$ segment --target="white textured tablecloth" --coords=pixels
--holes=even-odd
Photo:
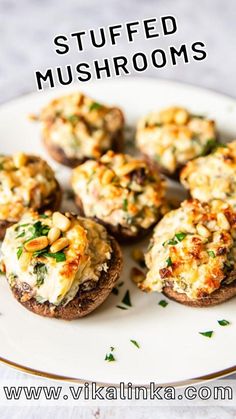
[[[75,49],[68,56],[60,57],[55,54],[52,41],[54,36],[60,33],[68,33],[84,29],[88,29],[145,18],[171,14],[177,18],[178,26],[178,31],[172,39],[160,39],[151,45],[165,48],[169,42],[177,46],[184,42],[189,45],[196,41],[202,41],[207,45],[208,57],[204,62],[192,62],[187,65],[180,64],[174,67],[168,66],[161,70],[151,68],[142,75],[178,80],[216,90],[236,97],[235,71],[236,67],[235,41],[236,29],[235,21],[236,15],[236,0],[147,0],[143,1],[133,0],[124,1],[118,0],[68,0],[0,0],[0,41],[1,49],[0,72],[0,99],[2,103],[21,94],[36,90],[33,71],[70,63],[75,64],[81,59]],[[209,419],[222,418],[226,419],[236,417],[236,410],[232,408],[190,408],[186,407],[172,408],[104,408],[43,408],[39,409],[31,408],[12,408],[0,407],[0,419],[11,418],[66,418],[93,418],[97,419],[110,418],[136,419],[169,418],[193,418],[205,417]],[[90,49],[83,54],[83,60],[89,61],[98,57],[122,54],[129,54],[133,51],[145,51],[148,47],[147,42],[139,37],[139,42],[128,46],[124,39],[120,41],[119,45],[115,50],[107,47],[105,51]],[[0,379],[6,381],[16,378],[27,385],[28,377],[24,374],[0,365]]]

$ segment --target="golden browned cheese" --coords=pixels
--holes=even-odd
[[[39,157],[35,156],[27,155],[23,153],[18,153],[12,156],[0,156],[0,220],[15,221],[19,220],[23,213],[30,208],[39,209],[50,204],[51,200],[55,198],[55,194],[58,187],[53,171],[47,163]]]
[[[60,97],[51,101],[42,111],[39,118],[42,123],[43,131],[43,137],[50,143],[56,147],[62,149],[66,157],[73,159],[97,158],[111,147],[112,149],[114,139],[123,129],[124,121],[123,114],[119,108],[109,107],[99,103],[81,93],[76,93],[69,95]]]
[[[67,230],[60,230],[60,236],[54,236],[53,243],[48,243],[51,230],[56,227],[53,214],[49,211],[41,217],[37,212],[29,211],[19,222],[8,229],[2,245],[3,263],[5,272],[11,286],[16,286],[21,290],[23,286],[28,293],[29,298],[34,298],[41,303],[48,301],[55,305],[66,304],[73,299],[82,284],[98,281],[102,272],[107,270],[112,251],[109,239],[105,228],[94,221],[66,213],[65,217],[70,221]],[[60,241],[60,246],[55,245]]]
[[[179,107],[172,107],[156,112],[152,112],[140,120],[137,127],[136,140],[136,144],[140,151],[151,159],[155,161],[168,172],[173,173],[188,161],[200,155],[206,154],[216,142],[216,138],[215,125],[214,121],[195,115],[190,114],[186,109]]]
[[[88,161],[74,169],[72,179],[72,184],[75,194],[79,196],[82,202],[85,215],[91,217],[96,217],[101,220],[114,226],[123,226],[129,228],[134,232],[141,228],[147,229],[160,218],[165,202],[165,184],[157,172],[144,161],[124,154],[120,154],[109,151],[97,161]]]
[[[150,245],[149,250],[146,255],[146,263],[149,270],[145,280],[138,286],[145,291],[157,291],[161,292],[165,285],[172,285],[175,291],[186,294],[191,299],[198,299],[210,294],[219,288],[223,281],[230,281],[230,274],[235,271],[236,265],[235,261],[236,253],[236,214],[228,204],[218,200],[213,201],[209,204],[200,202],[197,200],[189,200],[182,203],[180,208],[166,214],[156,227]]]
[[[221,199],[236,208],[236,141],[220,146],[211,154],[207,156],[195,159],[187,164],[181,172],[180,180],[184,187],[189,190],[192,197],[204,202],[210,201],[213,199]]]

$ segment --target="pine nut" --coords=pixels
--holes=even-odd
[[[199,235],[200,235],[207,238],[208,237],[211,235],[210,231],[203,225],[202,224],[198,224],[196,227],[196,229]]]
[[[218,212],[217,217],[218,226],[224,230],[230,230],[230,224],[228,220],[224,214],[225,213],[219,213]]]
[[[187,123],[188,119],[188,113],[185,109],[181,109],[176,112],[174,117],[175,123],[179,125],[183,125]]]
[[[21,152],[16,153],[13,157],[13,159],[14,165],[17,167],[15,168],[20,168],[24,166],[25,165],[27,160],[27,156],[23,153]]]
[[[57,240],[60,236],[61,234],[61,230],[57,227],[53,227],[49,230],[48,235],[49,244],[51,244]]]
[[[124,176],[128,174],[133,171],[146,166],[146,164],[142,161],[135,160],[125,164],[120,167],[116,169],[117,174],[120,176]]]
[[[63,232],[65,232],[70,228],[71,222],[68,218],[59,212],[54,212],[52,217],[53,225],[54,226],[58,228]]]
[[[140,283],[140,282],[144,281],[145,277],[145,275],[142,271],[135,267],[134,266],[131,270],[130,275],[131,280],[136,284]]]
[[[101,181],[102,185],[106,185],[110,183],[114,177],[114,172],[111,170],[106,170],[103,175]]]
[[[63,249],[69,245],[69,240],[67,238],[63,237],[57,240],[52,244],[50,248],[50,252],[54,253],[58,252]]]
[[[175,113],[175,109],[176,108],[173,107],[165,109],[160,112],[160,118],[162,123],[165,124],[169,124],[173,122]]]
[[[26,271],[30,262],[32,255],[32,253],[28,252],[23,252],[19,260],[19,262],[20,266],[23,271]]]
[[[41,236],[31,240],[24,245],[25,249],[29,252],[33,252],[41,250],[47,247],[49,243],[48,242],[48,238],[45,236]]]
[[[110,150],[100,158],[100,162],[104,163],[108,163],[112,160],[110,159],[113,158],[115,153],[113,152],[115,151]]]

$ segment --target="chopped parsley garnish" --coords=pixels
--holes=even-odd
[[[38,221],[31,225],[28,230],[32,235],[26,242],[30,241],[35,238],[42,236],[47,236],[48,233],[50,229],[51,228],[47,225],[41,223],[43,222],[40,221]]]
[[[23,228],[30,225],[29,224],[28,222],[27,224],[23,224],[19,225],[15,228],[15,231],[19,231],[22,227]]]
[[[93,102],[89,107],[90,112],[91,111],[95,110],[99,110],[102,106],[101,104],[97,102]]]
[[[17,235],[16,238],[17,239],[22,237],[25,236],[25,231],[23,231]]]
[[[129,290],[127,290],[123,298],[122,303],[127,306],[131,307],[132,306],[130,297],[130,293]]]
[[[123,310],[127,310],[127,307],[124,307],[120,305],[117,305],[116,307]]]
[[[208,331],[204,332],[200,332],[198,333],[205,337],[211,338],[214,332],[212,331]]]
[[[33,272],[37,278],[36,282],[36,286],[39,288],[42,284],[43,285],[45,278],[47,274],[47,266],[45,264],[41,263],[37,263],[34,265]]]
[[[49,218],[49,216],[45,214],[40,214],[39,217],[43,219]]]
[[[187,234],[183,232],[179,232],[175,234],[175,236],[180,243],[184,238],[185,238]]]
[[[0,268],[0,275],[4,275],[4,273]]]
[[[166,260],[167,266],[168,267],[172,266],[172,264],[173,264],[171,259],[169,256]]]
[[[25,236],[26,233],[31,233],[31,235],[28,239],[24,241],[22,245],[18,247],[17,254],[18,259],[19,259],[23,251],[23,245],[26,243],[38,237],[43,236],[47,236],[50,229],[51,228],[47,225],[43,224],[42,223],[41,221],[37,221],[32,225],[28,224],[24,224],[20,225],[16,228],[16,232],[17,231],[21,228],[29,226],[28,230],[24,230],[17,235],[16,238],[20,238],[24,236]],[[60,251],[55,253],[51,253],[49,250],[49,246],[41,250],[37,251],[36,250],[33,254],[34,257],[49,257],[53,258],[58,262],[62,262],[66,260],[66,256],[64,252]],[[40,217],[43,218],[47,218],[47,215],[41,213]]]
[[[56,259],[56,262],[61,262],[66,260],[66,256],[63,251],[59,251],[55,253],[48,252],[49,248],[48,246],[47,248],[37,251],[36,250],[33,254],[34,257],[50,257]]]
[[[168,245],[176,245],[178,243],[177,240],[173,239],[171,239],[167,241],[162,243],[163,246]]]
[[[124,200],[123,198],[123,203],[122,207],[124,211],[127,211],[128,209],[128,201],[126,197]]]
[[[105,359],[105,361],[111,362],[116,360],[113,354],[112,353],[115,349],[112,345],[110,348],[110,353],[106,354]]]
[[[23,252],[23,246],[21,246],[17,248],[17,258],[19,259],[21,256]]]
[[[136,340],[130,339],[130,342],[135,346],[140,349],[140,346]]]
[[[118,288],[114,287],[112,290],[112,292],[114,295],[118,295],[119,293],[119,292]]]
[[[168,302],[165,300],[160,300],[158,304],[159,305],[164,308],[168,305]]]
[[[56,262],[62,262],[66,260],[66,254],[65,256],[64,252],[60,251],[55,253],[47,252],[43,253],[42,256],[50,257],[56,259]]]
[[[214,252],[214,251],[209,250],[208,252],[207,250],[208,255],[213,258],[217,257],[216,256]]]
[[[221,326],[226,326],[230,325],[230,322],[227,320],[218,320],[218,324]]]
[[[212,138],[214,139],[208,139],[208,140],[203,149],[202,154],[203,155],[205,155],[216,150],[219,147],[225,147],[225,144],[221,143],[216,139]]]
[[[179,243],[177,242],[181,242],[187,235],[188,234],[183,232],[179,232],[175,234],[174,238],[173,238],[162,243],[163,246],[170,245],[175,245]]]
[[[118,285],[118,287],[120,287],[124,285],[124,282],[122,280]]]
[[[68,115],[67,120],[73,124],[75,124],[80,120],[80,116],[75,114],[69,116]]]

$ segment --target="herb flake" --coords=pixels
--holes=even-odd
[[[103,106],[101,104],[97,102],[93,102],[89,107],[89,111],[98,110]]]
[[[116,361],[116,360],[113,354],[111,353],[107,354],[106,353],[105,360],[105,361],[112,362]]]
[[[198,333],[205,337],[210,338],[211,338],[214,332],[212,331],[208,331],[204,332],[200,332]]]
[[[21,247],[18,247],[17,252],[17,257],[19,260],[23,252],[23,246],[19,246]]]
[[[158,304],[159,305],[164,308],[168,305],[168,302],[165,300],[160,300]]]
[[[214,251],[210,250],[206,252],[208,253],[208,255],[213,258],[215,258],[216,257]]]
[[[129,290],[127,290],[122,300],[122,303],[127,306],[132,307],[131,299],[130,298],[130,294]]]
[[[167,266],[168,267],[172,266],[172,264],[173,264],[171,259],[169,256],[166,260]]]
[[[136,340],[130,339],[130,342],[135,346],[140,349],[140,346]]]
[[[225,326],[231,325],[229,324],[231,323],[227,320],[223,320],[225,319],[221,320],[218,320],[218,323],[219,325],[224,327]]]

